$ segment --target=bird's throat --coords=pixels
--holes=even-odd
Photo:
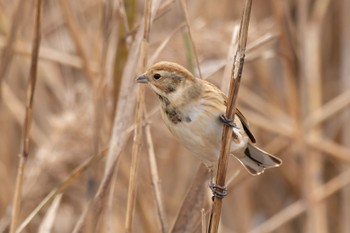
[[[159,99],[161,103],[162,110],[165,115],[170,122],[174,124],[178,124],[178,123],[182,122],[183,118],[183,114],[177,108],[171,104],[168,98],[164,96],[158,94]]]
[[[159,98],[159,99],[161,102],[162,106],[166,106],[170,105],[170,102],[168,98],[162,95],[158,94],[157,94]]]

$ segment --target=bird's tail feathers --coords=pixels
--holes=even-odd
[[[235,156],[251,175],[258,175],[264,172],[265,169],[276,167],[280,166],[282,164],[282,160],[268,153],[253,145],[249,143],[248,144],[248,145],[244,152],[244,156]]]

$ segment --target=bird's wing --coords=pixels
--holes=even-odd
[[[236,114],[242,123],[244,129],[249,138],[250,138],[251,142],[256,143],[256,140],[252,132],[250,131],[248,122],[247,120],[242,113],[242,111],[241,113],[237,107],[236,110]]]
[[[239,110],[240,109],[236,108],[236,114],[242,123],[243,127],[245,131],[252,143],[256,143],[256,139],[255,138],[251,131],[250,131],[248,122],[246,118],[244,116]],[[219,89],[216,86],[209,82],[205,81],[205,83],[218,93],[222,97],[224,101],[224,104],[227,108],[227,96]]]

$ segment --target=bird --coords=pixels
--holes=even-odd
[[[215,170],[218,161],[220,150],[223,127],[223,124],[229,124],[232,128],[233,138],[230,144],[230,154],[236,158],[251,175],[258,175],[262,173],[267,169],[280,166],[282,164],[282,160],[266,152],[254,145],[256,140],[249,127],[248,121],[240,111],[236,108],[234,121],[230,121],[225,115],[227,104],[227,98],[225,94],[213,84],[205,80],[196,77],[184,67],[176,63],[165,61],[161,61],[149,67],[146,72],[137,77],[136,83],[147,84],[158,97],[161,106],[160,110],[162,119],[169,130],[179,142],[201,161],[211,171]]]

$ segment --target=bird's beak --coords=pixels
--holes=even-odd
[[[139,83],[148,83],[149,81],[149,80],[145,74],[142,75],[141,74],[138,78],[137,76],[136,82]]]

